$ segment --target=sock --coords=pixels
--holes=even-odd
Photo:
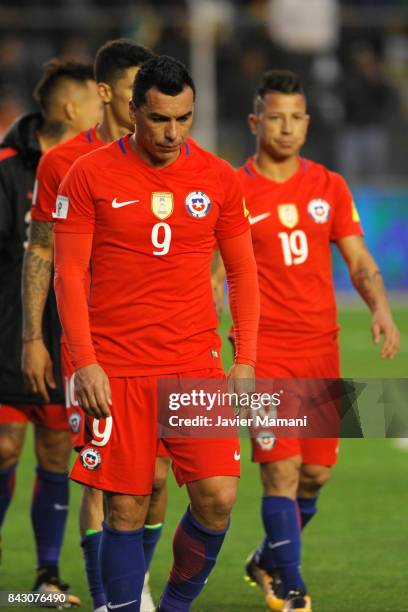
[[[7,510],[9,506],[14,492],[15,487],[16,473],[15,475],[17,463],[11,467],[7,469],[0,471],[0,530],[3,524]]]
[[[125,612],[139,612],[145,573],[145,568],[143,548],[143,528],[129,531],[121,531],[110,528],[104,521],[99,553],[99,559],[103,586],[108,604],[112,609],[116,606]]]
[[[69,495],[68,474],[51,472],[37,466],[37,475],[32,502],[31,517],[36,544],[38,564],[39,567],[58,565],[59,557],[64,535],[68,506]]]
[[[143,545],[145,562],[145,566],[146,572],[148,572],[155,549],[160,538],[162,533],[163,523],[159,523],[155,525],[149,525],[145,524],[143,534]]]
[[[298,497],[297,500],[298,505],[301,517],[301,528],[303,529],[309,522],[317,512],[317,497],[307,498],[302,497]]]
[[[193,601],[199,594],[207,581],[208,577],[214,566],[228,527],[221,531],[212,531],[202,526],[193,516],[188,507],[177,528],[173,543],[173,550],[174,560],[169,579],[165,587],[160,603],[160,612],[184,612],[189,610]]]
[[[85,565],[88,583],[89,591],[91,595],[94,609],[99,608],[106,604],[106,600],[105,593],[103,588],[99,563],[99,547],[102,535],[102,531],[87,530],[84,538],[81,543],[85,561]]]
[[[278,496],[264,496],[262,500],[262,518],[268,541],[261,548],[260,562],[264,569],[278,569],[282,581],[284,596],[292,589],[302,589],[306,591],[306,586],[300,572],[300,559],[301,545],[297,503],[289,498]]]

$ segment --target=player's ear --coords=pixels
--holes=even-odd
[[[75,117],[77,114],[77,108],[75,102],[71,101],[64,104],[63,107],[64,118],[70,122],[72,122]]]
[[[257,131],[258,118],[257,117],[254,113],[249,113],[247,121],[248,121],[248,125],[250,130],[253,135],[256,135]]]
[[[102,83],[97,83],[97,85],[98,93],[103,103],[110,103],[112,99],[112,90],[111,86],[107,83],[100,82]]]

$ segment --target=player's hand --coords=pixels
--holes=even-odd
[[[234,364],[229,371],[227,380],[229,393],[235,393],[239,396],[242,394],[249,397],[255,390],[255,372],[254,367],[246,364]],[[247,402],[239,409],[241,416],[246,416],[251,409]]]
[[[400,346],[400,333],[393,320],[391,313],[384,310],[378,310],[373,313],[371,325],[371,330],[373,341],[377,344],[379,344],[381,339],[381,335],[384,335],[384,342],[380,353],[382,358],[387,358],[392,359],[398,353]]]
[[[97,419],[111,417],[110,407],[112,403],[110,386],[108,377],[102,368],[97,364],[92,364],[79,369],[75,373],[74,382],[76,397],[79,404],[84,411]]]
[[[23,341],[22,358],[22,370],[30,390],[36,393],[40,393],[46,402],[50,403],[50,398],[47,390],[47,386],[53,389],[57,388],[53,371],[53,364],[49,353],[44,344],[42,339],[34,339],[36,340]]]

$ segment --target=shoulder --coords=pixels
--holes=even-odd
[[[346,183],[345,179],[338,173],[330,169],[323,164],[305,158],[301,158],[300,162],[303,164],[305,172],[305,178],[319,178],[324,180],[332,186],[344,186]]]
[[[186,154],[191,155],[195,165],[200,166],[210,172],[213,172],[215,176],[223,180],[228,179],[235,181],[237,180],[235,171],[229,162],[199,146],[191,137],[186,143]]]

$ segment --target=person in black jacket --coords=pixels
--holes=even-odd
[[[48,381],[48,387],[43,394],[27,392],[21,371],[22,327],[21,282],[23,257],[26,243],[35,173],[41,154],[51,147],[68,139],[97,122],[101,114],[100,102],[93,76],[92,66],[76,62],[64,62],[54,59],[47,63],[34,95],[41,112],[30,114],[18,119],[6,135],[0,146],[0,531],[13,494],[16,467],[22,450],[27,426],[30,421],[34,424],[37,466],[31,515],[36,544],[38,564],[34,590],[67,589],[59,577],[58,564],[65,526],[68,503],[68,465],[71,447],[66,418],[59,364],[60,326],[54,298],[50,293],[47,305],[48,314],[43,332],[44,340],[53,358],[54,370]],[[69,594],[70,605],[79,605],[79,598]],[[33,338],[24,338],[23,342],[33,342]]]

